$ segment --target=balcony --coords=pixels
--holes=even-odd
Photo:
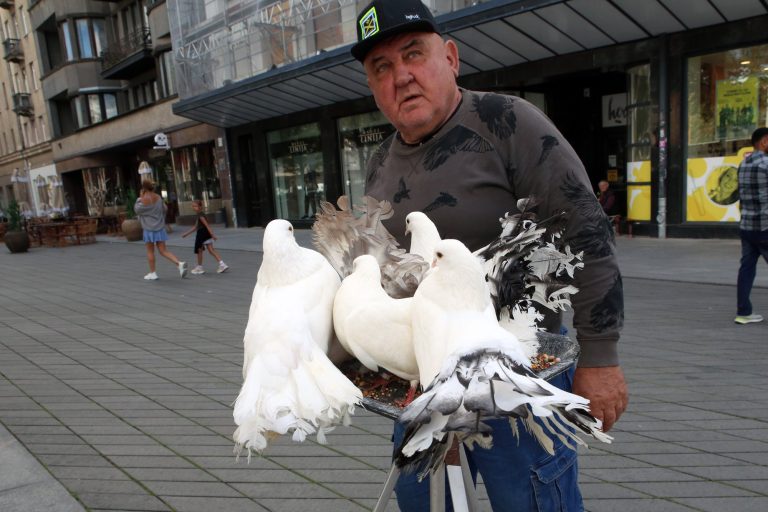
[[[102,77],[106,79],[129,79],[155,66],[155,62],[151,52],[151,35],[148,28],[142,27],[121,40],[111,41],[102,55]]]
[[[31,100],[31,95],[28,93],[13,93],[13,110],[17,115],[29,117],[34,117],[34,111]]]
[[[8,38],[3,42],[4,52],[4,57],[6,61],[18,63],[23,61],[23,51],[19,39]]]

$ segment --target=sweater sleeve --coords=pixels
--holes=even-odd
[[[565,240],[575,253],[583,252],[584,268],[576,273],[573,284],[580,290],[572,298],[574,317],[573,321],[581,351],[578,364],[583,367],[615,366],[619,364],[617,347],[624,316],[622,281],[616,257],[613,230],[594,193],[583,165],[573,149],[547,117],[537,109],[523,100],[516,100],[517,132],[511,138],[510,166],[512,183],[518,197],[534,196],[540,200],[537,214],[543,219],[564,209],[567,213]]]

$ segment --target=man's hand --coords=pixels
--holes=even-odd
[[[573,393],[580,395],[590,400],[590,411],[592,415],[603,421],[603,431],[606,432],[610,430],[626,408],[628,403],[628,392],[622,369],[618,366],[610,367],[580,367],[576,369],[573,386]]]

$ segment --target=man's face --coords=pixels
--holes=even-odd
[[[457,46],[451,41],[444,41],[436,33],[402,33],[380,43],[366,55],[364,63],[369,85],[378,107],[395,127],[405,142],[417,142],[442,125],[452,113],[461,97],[456,84],[459,66]]]

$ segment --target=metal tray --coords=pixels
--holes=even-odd
[[[578,343],[566,336],[552,334],[541,331],[538,335],[540,345],[539,352],[554,356],[560,358],[560,362],[538,372],[537,375],[546,380],[550,380],[567,370],[576,363],[579,352],[579,348]],[[362,403],[363,408],[380,415],[394,420],[398,419],[402,409],[390,401],[379,400],[367,397],[364,397]]]

